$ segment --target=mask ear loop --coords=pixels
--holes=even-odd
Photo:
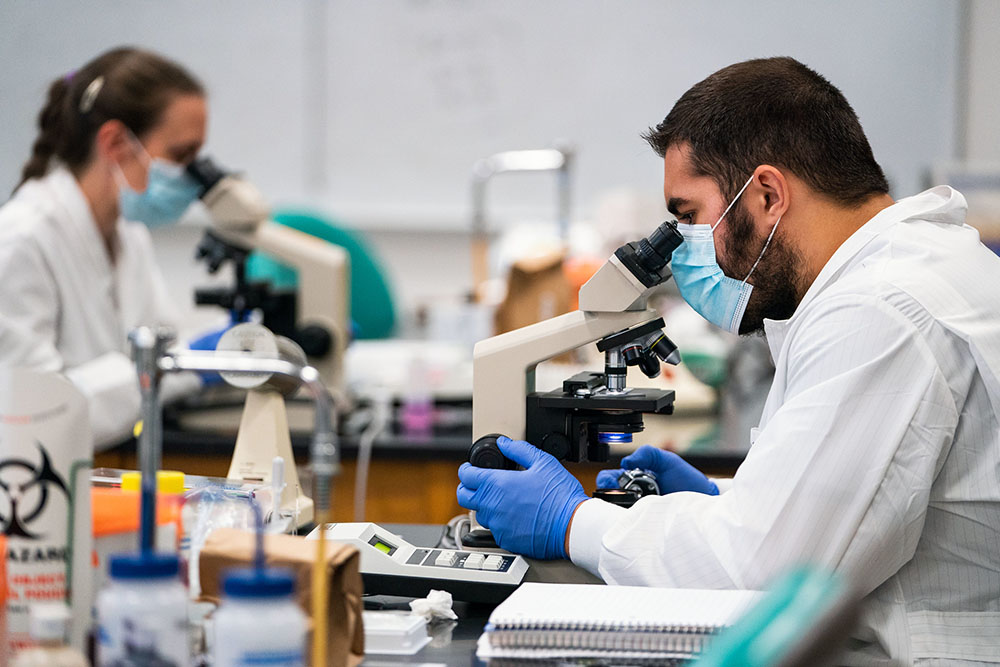
[[[129,141],[133,147],[138,149],[141,153],[140,158],[147,170],[147,179],[148,177],[148,171],[152,162],[152,158],[148,153],[143,145],[131,129],[125,126],[125,131],[127,132]],[[119,163],[115,162],[114,167],[114,173],[117,184],[120,189],[124,187],[137,192],[128,182]]]
[[[741,282],[746,283],[758,265],[765,253],[780,223],[781,218],[779,217],[771,231],[759,256],[752,266],[746,277]]]
[[[750,177],[745,183],[727,207],[723,213],[714,225],[712,225],[711,230],[714,233],[715,228],[719,225],[739,199],[748,186],[753,180],[754,177],[752,173]]]
[[[148,169],[152,162],[152,158],[149,154],[145,147],[131,129],[125,126],[125,129],[133,146],[137,148],[141,153],[144,166]]]

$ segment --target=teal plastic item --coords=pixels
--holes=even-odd
[[[395,331],[396,320],[393,296],[382,269],[374,253],[360,236],[337,223],[316,213],[301,211],[281,211],[273,217],[275,222],[338,245],[346,250],[350,258],[350,317],[355,326],[354,339],[373,339],[390,337]],[[247,260],[246,275],[248,280],[265,280],[275,288],[284,289],[294,288],[297,284],[297,276],[295,270],[263,252],[254,251]]]
[[[712,641],[693,667],[767,667],[780,665],[816,664],[817,656],[840,645],[849,632],[856,609],[856,601],[842,578],[832,573],[812,568],[799,568],[780,578],[767,594],[740,619]]]

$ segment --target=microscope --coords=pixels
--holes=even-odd
[[[264,314],[262,324],[277,335],[289,338],[305,350],[309,363],[318,370],[324,383],[332,391],[343,394],[344,382],[343,370],[345,349],[349,339],[349,257],[342,248],[270,220],[270,210],[257,188],[239,175],[225,171],[208,158],[200,158],[188,166],[188,173],[201,187],[200,198],[211,216],[214,226],[207,232],[198,247],[198,258],[206,262],[210,273],[215,273],[225,262],[233,262],[236,284],[231,288],[196,290],[196,303],[200,305],[217,305],[233,312],[241,319],[257,308]],[[247,281],[245,271],[246,260],[253,249],[266,252],[296,269],[299,283],[295,292],[274,290],[267,283]]]
[[[608,461],[611,444],[631,442],[633,434],[643,429],[643,414],[673,414],[674,392],[669,390],[626,387],[627,367],[636,365],[650,378],[658,376],[661,361],[676,365],[681,359],[676,347],[662,331],[664,323],[659,313],[646,307],[650,291],[671,277],[668,261],[683,239],[673,222],[663,222],[649,237],[621,246],[579,291],[580,309],[478,342],[474,349],[473,378],[473,442],[468,460],[478,467],[514,469],[515,465],[501,454],[495,439],[500,435],[525,440],[563,461]],[[538,363],[593,342],[605,358],[604,372],[581,372],[565,380],[560,390],[535,392],[535,369]]]

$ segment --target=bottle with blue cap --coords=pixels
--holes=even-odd
[[[120,554],[110,560],[110,583],[99,594],[97,603],[98,625],[96,667],[109,667],[121,665],[156,665],[186,667],[190,665],[191,650],[188,635],[188,622],[187,593],[179,578],[179,561],[176,555],[151,552]]]
[[[294,577],[290,571],[271,568],[256,567],[231,572],[225,579],[223,585],[224,599],[214,616],[214,631],[212,654],[213,667],[242,667],[246,665],[273,667],[304,667],[307,630],[307,621],[305,615],[293,599]]]

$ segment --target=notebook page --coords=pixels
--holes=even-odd
[[[647,630],[700,630],[708,632],[730,624],[748,610],[761,594],[757,591],[654,588],[650,587],[525,583],[493,611],[487,630],[545,629],[616,630],[626,629]]]

